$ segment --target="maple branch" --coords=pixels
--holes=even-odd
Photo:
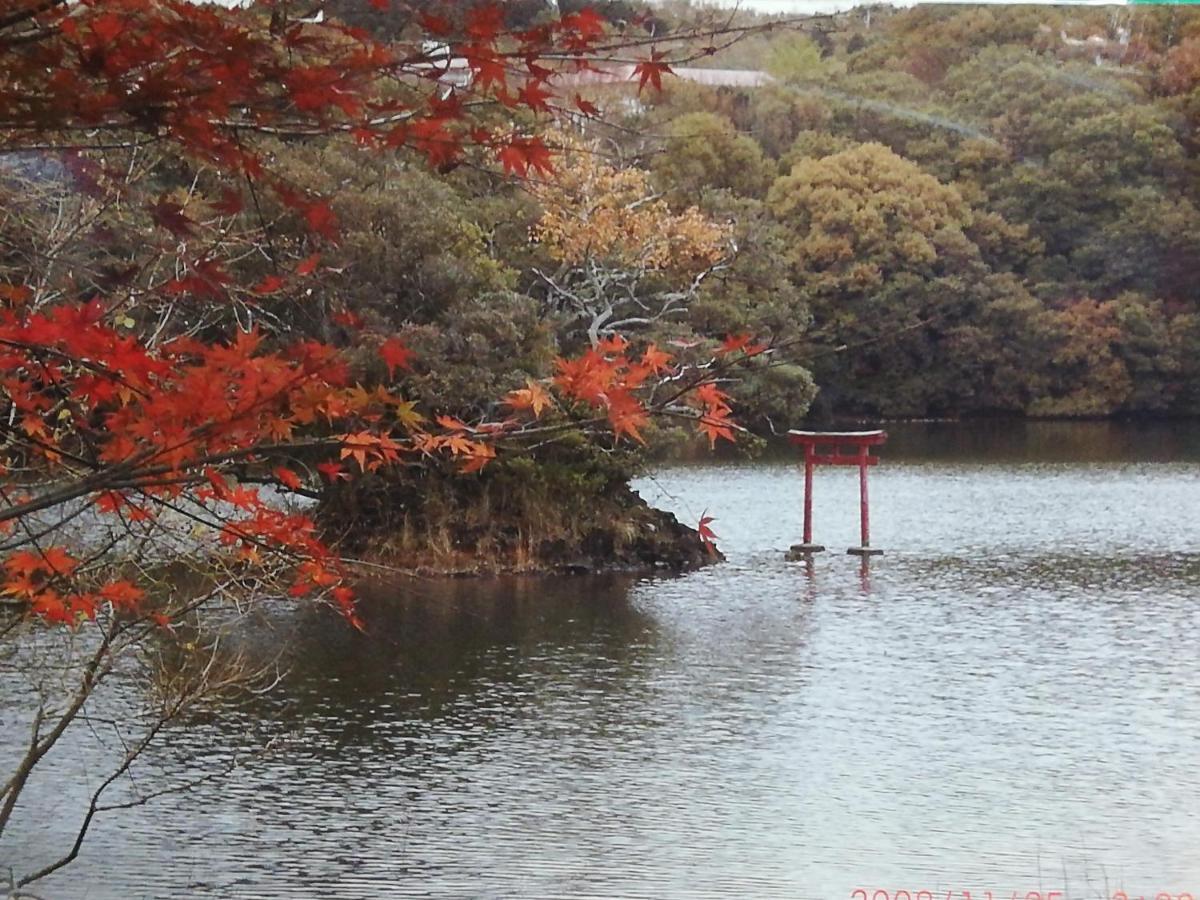
[[[5,800],[0,810],[0,835],[2,835],[10,819],[18,798],[34,768],[58,741],[86,703],[96,686],[110,669],[101,667],[107,656],[111,644],[121,630],[118,620],[114,617],[105,631],[99,645],[92,654],[82,673],[79,686],[52,730],[42,740],[34,740],[22,759],[13,775],[0,791]]]
[[[10,153],[43,152],[53,151],[58,152],[73,152],[136,149],[158,143],[166,139],[163,135],[153,134],[121,141],[112,141],[100,143],[65,143],[61,142],[21,143],[5,143],[3,152]],[[78,126],[68,126],[67,131],[93,131],[97,126],[82,124]],[[12,131],[22,127],[16,123],[4,123],[2,127]],[[113,126],[122,128],[127,127],[123,124]]]
[[[29,747],[26,751],[27,755],[34,753],[39,743],[41,726],[45,715],[45,703],[39,703],[30,731]],[[15,773],[0,789],[0,798],[8,795],[16,783],[17,776]],[[2,826],[2,820],[0,820],[0,826]],[[0,833],[2,833],[2,827],[0,827]]]
[[[121,763],[100,785],[93,794],[70,851],[55,861],[29,875],[22,877],[17,883],[17,887],[23,887],[49,875],[73,861],[78,855],[86,835],[97,812],[100,798],[107,789],[129,769],[135,759],[146,749],[157,734],[179,710],[175,709],[160,718],[147,732],[139,743],[125,753]]]
[[[227,776],[243,764],[243,760],[235,755],[227,764],[216,770],[175,785],[140,794],[137,798],[129,801],[101,805],[96,808],[97,813],[129,809],[139,807],[164,796],[185,793],[207,783]],[[264,756],[274,749],[275,739],[273,738],[253,756]]]
[[[132,803],[102,805],[100,801],[105,792],[132,767],[167,725],[206,696],[218,696],[234,688],[243,689],[272,668],[269,664],[250,673],[235,665],[228,674],[215,673],[220,651],[220,637],[209,646],[205,665],[191,681],[175,682],[172,687],[178,687],[178,693],[160,708],[152,723],[134,745],[127,747],[119,765],[103,780],[93,793],[70,850],[53,862],[17,881],[19,888],[41,879],[64,867],[76,859],[96,815],[106,810],[127,808],[149,801],[150,795]],[[171,791],[160,791],[150,796],[160,796]],[[207,779],[197,779],[191,784],[198,784]],[[218,777],[221,773],[210,773],[210,777]]]
[[[42,538],[65,527],[65,526],[89,510],[95,504],[90,502],[81,505],[75,510],[67,514],[51,524],[45,526],[42,530],[35,533],[26,527],[26,537],[19,539],[12,539],[0,543],[0,552],[8,552],[30,544],[36,545]],[[21,525],[25,525],[24,519]]]
[[[274,544],[238,527],[239,522],[231,517],[224,517],[216,510],[204,509],[212,516],[212,520],[206,519],[199,514],[186,509],[166,499],[150,494],[142,493],[145,499],[186,518],[217,533],[225,532],[233,535],[240,541],[271,553],[284,557],[294,563],[303,561],[310,558],[284,545]]]
[[[10,439],[6,440],[3,444],[11,445],[18,442],[36,448],[52,458],[56,455],[92,469],[98,468],[94,463],[76,455],[57,446],[20,430],[0,420],[0,430],[10,435]]]
[[[0,510],[0,522],[12,520],[77,499],[88,494],[122,487],[133,488],[152,486],[153,482],[141,483],[140,479],[149,479],[180,471],[178,467],[163,465],[140,470],[135,467],[140,463],[152,459],[166,451],[146,450],[133,461],[115,464],[107,468],[100,468],[76,482],[19,504]],[[321,438],[312,440],[266,445],[257,445],[198,457],[188,462],[187,468],[217,464],[261,455],[266,456],[292,452],[303,449],[341,447],[343,442],[340,438]]]
[[[18,519],[31,513],[50,508],[97,491],[104,490],[108,480],[116,478],[120,474],[132,470],[136,462],[117,463],[108,468],[100,468],[76,482],[20,504],[0,510],[0,522]],[[146,458],[151,455],[151,451],[144,451],[139,457]]]

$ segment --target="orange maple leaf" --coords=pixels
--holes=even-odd
[[[698,421],[698,429],[707,436],[710,442],[710,448],[715,447],[716,439],[724,439],[735,443],[735,437],[732,423],[725,418],[714,415],[704,415]]]
[[[716,353],[725,354],[741,351],[748,357],[758,355],[769,349],[769,345],[765,343],[751,343],[753,339],[749,333],[730,334],[725,338]]]
[[[595,347],[596,352],[605,355],[621,354],[628,346],[628,341],[619,334],[614,334],[599,341]]]
[[[649,422],[649,416],[645,408],[634,396],[622,388],[612,392],[609,401],[607,415],[614,432],[619,437],[624,434],[639,443],[646,444],[639,430]]]
[[[78,564],[76,560],[67,553],[63,548],[56,546],[45,549],[41,554],[42,560],[42,566],[59,575],[66,575],[73,571]]]
[[[646,367],[656,374],[667,369],[672,359],[672,354],[659,350],[653,342],[647,348],[642,357],[642,365]]]
[[[302,487],[302,482],[299,476],[292,470],[288,468],[280,466],[273,469],[273,473],[278,481],[285,486],[291,489],[296,490]]]
[[[340,459],[352,458],[360,466],[360,471],[368,471],[368,453],[374,441],[374,436],[365,431],[354,434],[348,434],[343,437]]]
[[[31,603],[31,610],[34,614],[42,616],[49,623],[69,624],[75,619],[60,596],[55,591],[45,591],[37,596]]]
[[[531,409],[536,419],[540,418],[541,414],[552,402],[549,394],[541,384],[529,378],[526,388],[511,391],[505,399],[506,404],[515,410],[526,409]]]
[[[465,474],[479,471],[496,456],[495,449],[487,444],[473,441],[466,460],[460,468],[460,472]]]
[[[16,596],[32,596],[38,591],[41,585],[40,579],[33,579],[31,573],[25,571],[15,573],[0,586],[0,593]]]
[[[134,609],[144,597],[144,591],[126,580],[118,580],[105,585],[98,592],[100,597],[110,602],[116,609]]]

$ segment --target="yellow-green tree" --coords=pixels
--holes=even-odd
[[[1000,302],[1009,317],[1024,289],[1009,278],[1001,290],[979,243],[994,243],[995,217],[978,217],[954,187],[941,182],[880,144],[864,144],[820,159],[804,158],[772,187],[767,201],[773,213],[794,235],[788,258],[793,279],[814,315],[815,369],[828,403],[844,411],[921,414],[973,407],[981,397],[1006,398],[1005,404],[1021,403],[1021,386],[992,384],[992,372],[1012,370],[994,366],[991,372],[965,365],[966,346],[977,356],[981,351],[979,326]]]
[[[663,150],[655,156],[653,167],[656,182],[675,202],[696,203],[705,189],[726,189],[740,195],[762,197],[775,175],[774,166],[766,159],[761,148],[752,138],[738,133],[729,119],[707,112],[696,112],[683,115],[671,121],[667,128],[667,139]]]

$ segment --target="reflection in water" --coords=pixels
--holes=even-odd
[[[283,749],[247,765],[232,781],[202,785],[186,802],[154,805],[104,821],[79,863],[42,887],[46,897],[730,897],[849,898],[853,888],[971,890],[976,897],[1065,889],[1070,898],[1189,892],[1200,897],[1200,555],[1190,511],[1200,503],[1200,450],[1195,430],[1006,425],[975,430],[930,424],[897,428],[873,477],[873,534],[886,556],[860,560],[841,553],[857,536],[857,473],[822,470],[816,489],[818,537],[831,551],[797,563],[782,558],[800,533],[800,480],[791,462],[674,467],[645,482],[643,492],[693,522],[706,506],[717,515],[728,563],[675,579],[581,578],[375,585],[363,607],[370,631],[362,636],[325,614],[280,612],[253,639],[288,647],[293,670],[280,691],[202,727],[177,730],[156,765],[177,772],[282,734]],[[80,764],[66,753],[30,805],[54,813],[25,824],[0,855],[38,859],[68,831],[80,798],[63,795]]]
[[[870,595],[870,561],[871,557],[868,555],[864,555],[859,558],[859,576],[861,588],[864,595]]]

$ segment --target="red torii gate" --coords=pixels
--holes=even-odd
[[[881,430],[854,432],[818,432],[792,430],[787,433],[791,442],[804,448],[804,463],[805,467],[803,543],[791,547],[792,554],[802,556],[826,550],[824,546],[814,544],[812,536],[812,508],[813,470],[816,465],[858,466],[860,477],[860,508],[861,546],[849,548],[847,553],[863,556],[880,555],[884,551],[870,547],[869,524],[868,467],[879,463],[879,457],[870,455],[870,448],[883,444],[887,439],[887,433]]]

